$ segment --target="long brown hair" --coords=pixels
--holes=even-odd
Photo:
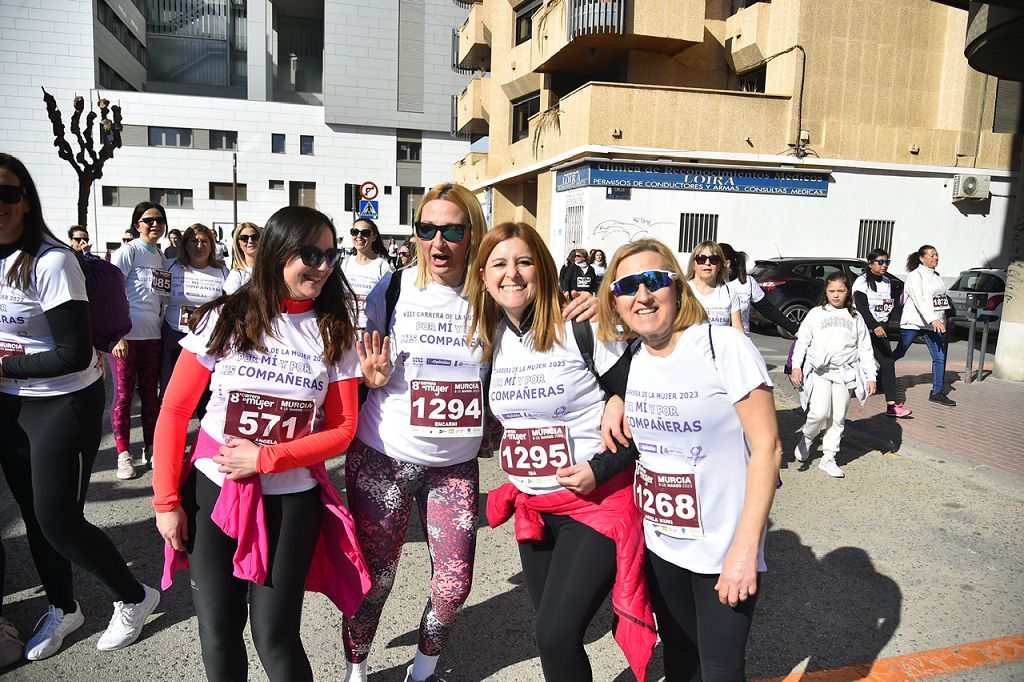
[[[817,304],[823,308],[827,308],[829,304],[827,293],[828,284],[832,282],[841,282],[846,286],[847,292],[844,307],[850,313],[852,317],[857,317],[857,313],[854,307],[852,291],[852,283],[849,276],[844,272],[840,270],[832,273],[826,277],[825,283],[819,296]]]
[[[492,355],[497,328],[503,313],[484,285],[483,274],[491,253],[498,244],[512,238],[520,238],[526,243],[532,256],[537,275],[532,331],[532,348],[539,352],[547,352],[557,343],[562,344],[564,337],[564,323],[561,317],[561,307],[565,298],[560,288],[557,271],[554,261],[543,240],[535,230],[527,224],[506,222],[499,225],[486,233],[467,271],[466,296],[469,302],[469,316],[471,320],[466,340],[472,347],[478,336],[485,363],[489,361]]]
[[[251,279],[232,295],[223,295],[198,309],[188,325],[193,332],[199,329],[208,312],[220,308],[220,314],[213,331],[208,349],[210,354],[223,357],[230,352],[266,352],[265,338],[273,335],[273,322],[281,313],[281,301],[289,295],[283,274],[284,266],[296,255],[299,248],[315,242],[326,228],[332,233],[332,244],[336,243],[336,228],[326,215],[309,207],[289,206],[279,210],[271,216],[262,232],[260,244],[256,252]],[[328,364],[338,363],[355,341],[354,294],[339,269],[335,268],[328,277],[313,306],[324,345],[324,361]]]
[[[49,237],[59,244],[59,241],[47,226],[43,218],[40,200],[37,188],[28,170],[20,160],[6,153],[0,153],[0,168],[4,168],[16,175],[25,191],[24,200],[30,208],[24,215],[22,232],[19,242],[22,252],[15,260],[8,272],[6,278],[7,285],[26,292],[32,285],[36,256],[45,237]]]
[[[211,229],[203,224],[199,223],[193,223],[185,232],[181,239],[178,254],[176,260],[187,271],[195,267],[192,263],[192,260],[187,251],[187,244],[198,234],[205,236],[209,241],[210,254],[207,261],[207,267],[211,267],[223,269],[224,264],[217,255],[216,246],[217,240],[215,235]]]

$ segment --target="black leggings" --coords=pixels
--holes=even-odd
[[[697,681],[712,682],[745,680],[745,648],[756,601],[756,594],[733,608],[720,602],[715,586],[719,576],[695,573],[675,565],[646,550],[646,568],[651,590],[653,608],[657,618],[658,632],[663,644],[666,682]]]
[[[888,338],[879,338],[872,329],[868,331],[872,344],[874,357],[878,365],[877,376],[887,402],[893,402],[897,400],[895,371],[892,347]]]
[[[235,680],[242,682],[248,679],[248,658],[243,640],[243,631],[248,617],[255,647],[270,681],[295,681],[312,680],[312,671],[300,638],[302,608],[306,578],[323,519],[323,508],[318,487],[303,492],[263,496],[264,513],[270,546],[269,571],[266,584],[259,585],[234,577],[232,561],[238,542],[227,536],[210,518],[221,489],[201,472],[193,471],[186,484],[183,506],[189,521],[188,548],[193,599],[199,625],[199,633],[207,679],[212,681]]]
[[[616,547],[614,541],[568,516],[542,514],[547,531],[545,539],[538,543],[519,543],[519,550],[527,587],[536,611],[535,635],[545,679],[559,682],[592,681],[592,670],[583,645],[585,630],[612,587],[616,572]]]
[[[117,601],[136,603],[143,601],[145,595],[141,585],[132,575],[120,553],[107,535],[87,521],[83,513],[87,490],[99,444],[105,393],[102,379],[74,393],[46,397],[24,397],[0,393],[0,462],[12,493],[21,511],[33,560],[50,604],[67,612],[75,610],[71,563],[96,577]]]

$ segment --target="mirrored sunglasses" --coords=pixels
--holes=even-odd
[[[416,234],[418,238],[424,241],[432,241],[439,231],[443,239],[448,242],[455,243],[460,242],[464,239],[467,226],[463,224],[458,224],[436,225],[417,221],[414,225]]]
[[[624,276],[612,283],[611,290],[615,296],[634,296],[638,291],[639,287],[642,283],[650,293],[669,285],[679,277],[676,273],[662,270],[651,270]]]

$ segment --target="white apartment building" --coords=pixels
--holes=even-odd
[[[0,149],[25,161],[40,189],[46,221],[58,236],[77,221],[78,179],[69,164],[58,157],[40,88],[53,94],[69,126],[74,95],[85,97],[87,110],[101,95],[122,108],[123,146],[104,167],[103,177],[94,183],[88,217],[95,252],[118,245],[137,201],[156,200],[166,207],[171,227],[182,229],[197,221],[221,229],[226,240],[234,221],[233,166],[237,158],[237,220],[262,224],[276,209],[289,204],[310,205],[330,215],[347,240],[347,228],[359,208],[358,185],[369,180],[378,186],[377,221],[386,237],[410,235],[412,213],[425,188],[451,180],[453,163],[470,151],[468,142],[451,135],[451,94],[462,89],[468,77],[452,69],[452,28],[466,12],[451,0],[376,0],[372,3],[349,0],[4,0],[0,5]],[[79,147],[68,131],[73,151]]]

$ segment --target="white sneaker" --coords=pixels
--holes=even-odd
[[[130,645],[138,639],[147,619],[159,604],[160,598],[160,592],[146,585],[142,585],[145,595],[144,600],[136,604],[127,604],[123,602],[114,602],[113,614],[106,630],[97,643],[97,650],[107,651],[119,649]]]
[[[150,467],[151,459],[150,447],[144,446],[141,450],[141,456],[137,459],[132,460],[133,466],[140,468],[144,471]]]
[[[446,682],[444,678],[440,677],[437,673],[433,673],[423,680],[421,682]],[[412,671],[414,666],[410,664],[407,669],[405,678],[403,682],[419,682],[413,680],[412,675]]]
[[[794,451],[794,456],[797,462],[803,463],[809,460],[812,441],[801,435],[800,439]]]
[[[26,660],[36,661],[45,659],[55,654],[61,649],[65,636],[77,629],[84,623],[84,616],[81,612],[79,605],[76,600],[74,613],[66,613],[61,609],[50,604],[47,611],[38,621],[33,634],[26,645],[25,656]]]
[[[824,471],[829,475],[836,478],[844,478],[845,474],[835,461],[835,455],[826,455],[819,464],[819,468]]]
[[[17,630],[6,618],[0,617],[0,669],[18,662],[24,658],[25,647],[19,636]]]
[[[136,475],[131,455],[129,451],[124,451],[118,454],[116,477],[121,480],[127,480],[135,478]]]

